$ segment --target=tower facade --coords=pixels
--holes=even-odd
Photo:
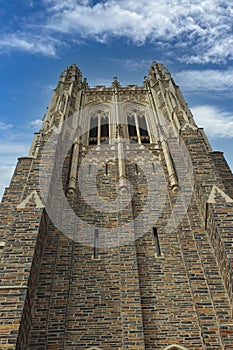
[[[69,66],[61,76],[43,120],[42,128],[35,136],[28,157],[19,158],[10,186],[5,191],[1,205],[0,258],[1,283],[0,288],[0,349],[35,350],[113,349],[162,350],[233,350],[233,302],[232,298],[233,280],[233,176],[221,152],[213,152],[202,129],[197,127],[178,87],[162,64],[153,62],[142,86],[130,85],[122,87],[116,77],[110,87],[100,86],[90,87],[76,65]]]

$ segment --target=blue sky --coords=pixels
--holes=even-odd
[[[136,0],[110,0],[100,1],[78,0],[0,0],[0,167],[0,196],[9,182],[18,157],[27,155],[34,132],[39,130],[41,120],[49,103],[51,95],[60,74],[69,64],[76,63],[91,86],[103,84],[110,85],[115,75],[122,84],[141,84],[153,60],[163,63],[172,74],[175,81],[179,86],[199,126],[204,127],[214,150],[223,150],[229,165],[233,168],[233,41],[233,0]]]

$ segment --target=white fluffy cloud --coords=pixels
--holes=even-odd
[[[222,110],[216,107],[208,105],[204,105],[202,106],[196,106],[190,109],[194,116],[195,120],[199,126],[204,128],[208,136],[212,137],[229,138],[233,138],[233,114]]]
[[[122,0],[107,0],[96,4],[92,6],[91,1],[69,0],[43,0],[50,15],[47,26],[50,30],[70,34],[75,34],[84,38],[90,37],[104,42],[113,37],[125,37],[136,44],[143,44],[146,42],[158,43],[166,45],[170,45],[170,48],[182,48],[183,53],[182,59],[187,62],[196,62],[200,63],[215,62],[221,62],[227,59],[233,59],[233,42],[232,35],[233,5],[231,0],[197,0],[193,1],[187,0],[142,0],[138,2],[131,0],[126,1]]]
[[[2,52],[15,49],[32,53],[38,53],[49,56],[55,56],[61,43],[74,41],[79,42],[85,39],[93,39],[100,42],[107,42],[115,38],[122,38],[136,45],[143,45],[147,43],[151,43],[160,48],[164,46],[166,54],[187,63],[201,63],[205,64],[210,62],[221,63],[233,59],[233,39],[232,35],[233,7],[232,0],[143,0],[139,1],[131,0],[110,0],[100,1],[94,4],[91,0],[43,0],[44,12],[40,9],[37,17],[33,11],[33,20],[28,16],[27,23],[19,21],[19,31],[11,34],[3,34],[0,38],[0,48]],[[33,1],[28,3],[33,8]]]

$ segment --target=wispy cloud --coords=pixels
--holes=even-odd
[[[35,120],[28,122],[28,126],[32,128],[37,130],[41,128],[42,124],[42,120],[40,119],[35,119]]]
[[[177,73],[173,75],[175,80],[181,87],[187,91],[209,91],[207,90],[214,91],[230,91],[233,87],[233,67],[225,70],[215,70],[211,69],[203,70],[184,70]]]
[[[152,58],[151,60],[145,59],[124,59],[112,58],[111,60],[119,64],[119,65],[123,65],[128,71],[136,72],[142,70],[148,69],[150,66],[153,60]]]
[[[0,156],[1,160],[5,159],[4,163],[5,165],[7,160],[7,164],[11,163],[12,161],[12,156],[16,158],[13,159],[17,159],[20,155],[23,156],[27,154],[29,150],[30,143],[24,142],[13,142],[1,141],[0,144]],[[3,164],[3,162],[0,163]],[[9,156],[10,154],[10,158]]]
[[[21,51],[27,52],[33,54],[41,54],[45,56],[50,56],[55,57],[57,51],[56,47],[60,41],[49,36],[40,36],[40,35],[21,32],[12,33],[0,35],[0,49],[2,52]]]
[[[0,122],[0,130],[7,130],[12,128],[14,126],[12,124],[8,124],[3,122]]]
[[[14,170],[14,166],[0,166],[0,201],[5,189],[5,187],[9,186],[10,180]]]
[[[30,148],[30,142],[27,143],[25,140],[20,142],[10,142],[3,139],[3,140],[0,141],[0,165],[1,163],[0,170],[0,200],[4,191],[5,187],[9,185],[11,177],[19,156],[27,156],[28,153]]]
[[[199,126],[204,128],[208,136],[218,138],[233,138],[233,114],[222,110],[216,107],[208,105],[204,105],[202,106],[196,106],[191,109],[196,121]]]

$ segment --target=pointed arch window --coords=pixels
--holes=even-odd
[[[108,142],[109,140],[109,118],[106,112],[103,112],[99,111],[96,115],[91,117],[90,119],[89,138],[89,145],[97,145],[101,143],[102,142]]]
[[[134,110],[127,116],[128,132],[129,137],[130,141],[131,142],[135,141],[141,144],[142,143],[150,143],[150,139],[148,129],[148,127],[145,114],[140,111],[136,110]]]

